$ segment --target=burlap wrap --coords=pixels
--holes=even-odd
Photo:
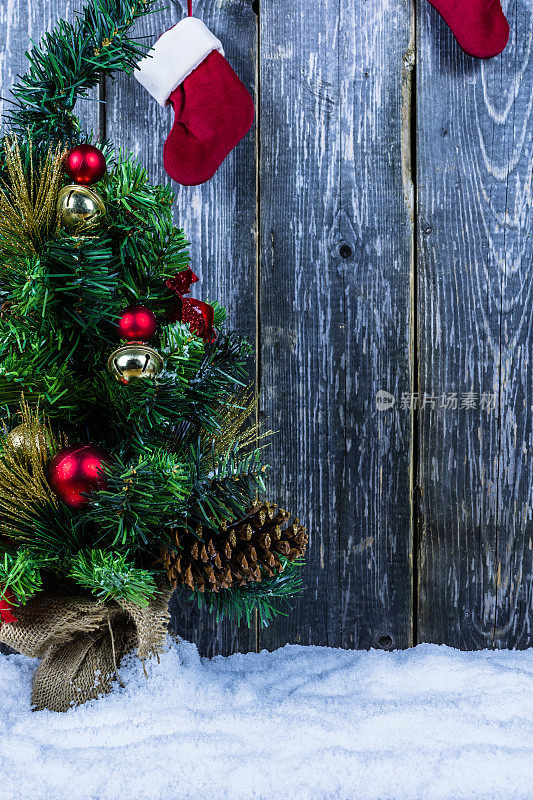
[[[169,616],[167,609],[170,593],[162,593],[145,608],[124,601],[103,603],[77,597],[35,596],[26,605],[16,609],[17,623],[3,624],[0,629],[0,641],[22,654],[42,659],[34,676],[32,691],[32,705],[35,710],[65,711],[110,691],[113,680],[117,678],[116,668],[124,655],[136,647],[138,656],[143,660],[162,651],[167,631],[166,626]]]

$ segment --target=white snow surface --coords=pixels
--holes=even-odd
[[[192,643],[170,641],[160,661],[147,664],[147,679],[138,660],[130,657],[120,671],[127,686],[65,714],[30,711],[31,678],[37,662],[22,656],[0,657],[0,797],[4,800],[359,800],[468,800],[533,798],[533,651],[461,652],[444,646],[420,645],[408,651],[348,651],[332,648],[289,645],[274,652],[202,659]]]

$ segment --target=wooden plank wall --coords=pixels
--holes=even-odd
[[[260,414],[278,433],[271,447],[271,497],[294,510],[309,526],[311,537],[305,591],[291,614],[264,631],[240,629],[173,602],[174,630],[195,641],[206,655],[298,643],[354,647],[404,647],[420,641],[443,642],[464,648],[531,646],[532,586],[531,451],[532,366],[531,218],[533,10],[527,0],[506,2],[513,38],[503,56],[484,63],[463,55],[441,19],[424,0],[374,2],[292,0],[284,4],[243,0],[195,0],[195,12],[223,41],[228,58],[256,99],[256,124],[208,184],[194,188],[176,187],[176,221],[189,235],[194,269],[201,278],[195,295],[220,299],[229,309],[231,325],[256,344]],[[85,100],[77,110],[88,128],[103,130],[118,145],[136,153],[154,182],[168,182],[162,167],[162,147],[171,123],[171,111],[161,109],[132,78],[121,75],[101,88],[100,103]],[[1,7],[0,75],[4,98],[24,63],[23,51],[61,16],[71,18],[83,0],[13,0]],[[150,42],[184,15],[183,0],[140,22],[136,31]],[[476,408],[439,408],[440,401],[454,393],[476,393]],[[439,397],[411,410],[405,399],[411,391]],[[393,407],[382,411],[375,402],[380,391],[394,395]],[[480,408],[484,392],[496,408]]]
[[[511,27],[511,41],[501,57],[485,62],[467,57],[456,47],[445,25],[420,2],[418,18],[417,130],[420,370],[420,391],[432,395],[458,393],[459,410],[444,410],[427,403],[419,416],[421,506],[419,636],[424,641],[443,641],[461,648],[526,646],[532,644],[533,549],[532,494],[533,313],[532,272],[533,56],[532,49],[533,7],[519,0],[504,4]]]
[[[285,641],[355,647],[407,645],[411,642],[410,595],[409,416],[376,410],[376,391],[409,391],[409,292],[411,257],[410,182],[402,167],[403,56],[409,49],[411,28],[409,0],[386,4],[299,0],[291,3],[290,15],[282,3],[263,3],[260,20],[260,353],[261,399],[267,417],[279,433],[273,442],[273,493],[305,518],[312,535],[306,574],[307,589],[291,616],[278,622],[260,637],[268,648]]]

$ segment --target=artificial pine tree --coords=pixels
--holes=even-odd
[[[30,67],[13,91],[16,103],[0,152],[0,399],[5,417],[0,465],[0,639],[10,642],[8,628],[32,628],[32,613],[41,619],[49,597],[56,598],[47,631],[61,630],[53,643],[58,653],[65,646],[63,608],[71,615],[73,599],[80,598],[77,627],[87,630],[88,615],[113,629],[119,609],[127,609],[139,629],[169,584],[198,604],[238,619],[269,621],[300,587],[299,568],[307,540],[301,525],[259,498],[265,489],[260,432],[250,421],[256,400],[247,388],[248,343],[225,327],[224,308],[187,297],[196,277],[190,268],[185,235],[171,224],[172,191],[148,184],[145,171],[134,159],[83,133],[73,112],[76,100],[117,69],[130,73],[146,48],[127,36],[134,19],[152,11],[153,0],[91,0],[75,23],[60,22],[29,55]],[[123,651],[110,644],[113,659]],[[56,599],[70,598],[66,607]]]

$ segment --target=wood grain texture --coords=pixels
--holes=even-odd
[[[531,5],[517,0],[503,4],[511,26],[511,40],[501,57],[482,63],[463,54],[436,13],[425,3],[419,3],[418,146],[420,390],[436,396],[444,392],[475,393],[477,408],[456,410],[426,407],[420,411],[420,469],[422,522],[419,567],[419,639],[440,642],[467,649],[482,647],[525,647],[531,644],[533,568],[532,477],[532,418],[533,388],[532,357],[533,298],[531,276],[533,264],[531,175],[533,156],[533,15]],[[480,408],[483,392],[495,395],[494,411]]]
[[[260,633],[222,623],[173,598],[173,630],[198,644],[204,656],[298,643],[355,647],[402,647],[417,641],[443,642],[462,648],[531,646],[533,642],[533,414],[532,164],[533,160],[533,9],[530,0],[503,0],[511,26],[511,42],[501,57],[482,63],[463,54],[438,14],[423,0],[416,0],[417,38],[414,48],[412,1],[293,0],[291,5],[260,2],[260,32],[249,0],[195,0],[194,11],[222,40],[229,60],[257,100],[258,124],[234,150],[211,181],[195,189],[176,186],[176,220],[191,240],[192,266],[201,279],[193,294],[228,306],[231,325],[257,345],[262,417],[278,432],[269,451],[271,497],[296,512],[309,528],[311,539],[303,593],[292,614]],[[160,108],[133,78],[122,75],[107,83],[105,110],[93,100],[81,101],[76,109],[87,129],[97,130],[103,120],[110,141],[137,154],[153,182],[169,183],[162,166],[162,147],[172,123],[172,110]],[[11,0],[1,6],[0,74],[4,111],[15,76],[27,69],[23,52],[61,17],[71,18],[84,0]],[[184,0],[138,23],[137,32],[151,42],[186,13]],[[415,381],[425,402],[414,417],[399,401]],[[417,555],[414,573],[410,469],[421,487],[415,496]],[[397,399],[394,408],[380,412],[375,405],[378,390],[388,391]],[[416,143],[411,140],[413,69],[416,73]],[[416,226],[411,178],[416,172]],[[452,408],[440,408],[443,392]],[[411,241],[417,229],[417,258]]]
[[[151,182],[171,185],[176,194],[175,224],[184,228],[191,245],[192,267],[201,280],[193,288],[192,294],[205,300],[218,300],[229,310],[229,326],[255,343],[256,211],[255,129],[253,128],[224,162],[210,182],[198,187],[182,187],[170,181],[163,169],[163,146],[172,125],[173,115],[171,108],[162,109],[133,77],[120,75],[106,86],[106,128],[109,139],[117,145],[135,153],[146,168]],[[193,11],[223,42],[226,56],[253,96],[255,92],[256,36],[257,19],[248,1],[235,0],[221,4],[213,0],[194,0]],[[188,602],[179,602],[175,597],[172,602],[173,626],[177,633],[196,642],[203,656],[255,648],[256,631],[240,630],[228,622],[217,624],[212,615],[201,613]],[[176,4],[140,20],[135,29],[137,35],[145,37],[149,44],[186,14],[186,2]]]
[[[408,176],[402,166],[402,93],[411,32],[410,3],[402,0],[388,4],[295,0],[288,11],[281,3],[260,3],[260,270],[261,400],[269,424],[278,432],[271,447],[271,495],[298,513],[310,530],[310,548],[305,574],[306,591],[299,597],[293,613],[260,634],[260,645],[272,648],[288,642],[355,647],[408,645],[411,641],[411,617],[409,464],[410,414],[395,409],[383,412],[376,409],[376,394],[381,388],[397,395],[410,389],[409,348],[409,316],[411,237]]]

